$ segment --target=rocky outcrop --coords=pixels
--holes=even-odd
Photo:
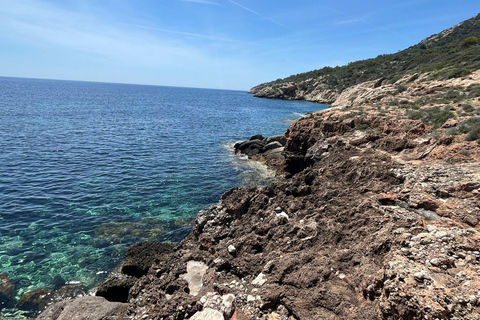
[[[284,148],[286,141],[286,137],[283,135],[272,136],[266,138],[260,135],[255,135],[248,140],[234,145],[235,154],[241,154],[245,155],[250,159],[264,163],[275,170],[277,174],[281,175],[283,172],[285,162],[285,158],[283,155]]]
[[[322,78],[317,79],[310,79],[296,83],[292,82],[271,85],[263,84],[250,89],[249,93],[254,94],[255,97],[262,98],[294,100],[303,100],[329,104],[334,102],[338,96],[339,92],[338,91],[322,82]]]

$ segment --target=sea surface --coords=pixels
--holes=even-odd
[[[274,178],[264,167],[233,155],[232,145],[255,134],[274,135],[283,133],[292,120],[307,112],[322,109],[327,106],[305,102],[257,99],[245,92],[220,90],[14,78],[0,77],[0,273],[5,272],[15,281],[17,298],[26,292],[39,287],[55,288],[66,282],[79,282],[88,289],[105,279],[120,263],[127,247],[136,242],[147,240],[177,242],[187,235],[197,212],[218,201],[222,193],[235,186],[266,184]]]

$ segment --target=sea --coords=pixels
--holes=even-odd
[[[258,99],[243,91],[205,89],[0,77],[0,273],[6,273],[14,281],[16,299],[36,288],[57,288],[65,283],[78,283],[89,289],[103,281],[118,267],[128,246],[139,241],[156,241],[177,243],[189,233],[197,212],[219,201],[222,193],[236,186],[262,185],[276,179],[268,168],[233,154],[233,144],[257,134],[266,136],[282,134],[293,120],[309,112],[326,108],[326,106],[307,102]],[[3,309],[0,316],[6,319],[15,315],[16,309]]]

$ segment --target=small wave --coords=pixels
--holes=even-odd
[[[225,149],[229,151],[229,162],[233,167],[235,171],[240,171],[239,176],[240,180],[239,187],[257,186],[261,186],[269,184],[277,179],[275,173],[271,170],[266,165],[261,163],[257,161],[250,160],[248,156],[234,153],[234,146],[236,142],[225,142],[221,144]]]

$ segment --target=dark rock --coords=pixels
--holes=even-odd
[[[256,140],[264,140],[264,139],[263,135],[260,134],[252,136],[249,140],[251,141]]]
[[[157,242],[142,242],[133,245],[128,248],[125,258],[122,265],[122,273],[131,276],[139,278],[147,273],[151,265],[163,255],[166,254],[171,253],[176,246],[172,244],[161,243]]]
[[[103,297],[109,301],[114,302],[124,302],[124,303],[128,302],[128,296],[130,288],[135,284],[136,279],[131,277],[125,277],[115,276],[108,279],[97,288],[96,296],[100,296]]]
[[[283,147],[286,143],[286,137],[283,135],[278,135],[274,136],[271,136],[266,138],[265,140],[266,144],[268,144],[275,141],[280,143]]]
[[[36,318],[39,320],[116,320],[124,320],[128,319],[127,314],[128,305],[123,303],[113,302],[108,301],[102,297],[85,296],[77,299],[59,302],[50,306]]]
[[[53,291],[45,288],[40,288],[29,292],[25,293],[19,300],[17,304],[17,308],[21,310],[32,311],[41,311],[45,309],[51,301],[53,297]]]
[[[4,308],[9,308],[13,306],[14,305],[14,301],[15,287],[14,283],[9,277],[7,273],[1,273],[0,276],[0,310]]]
[[[283,147],[281,143],[276,141],[272,141],[274,142],[271,142],[265,145],[264,150],[265,148],[265,152],[266,151],[274,149],[281,148]]]

